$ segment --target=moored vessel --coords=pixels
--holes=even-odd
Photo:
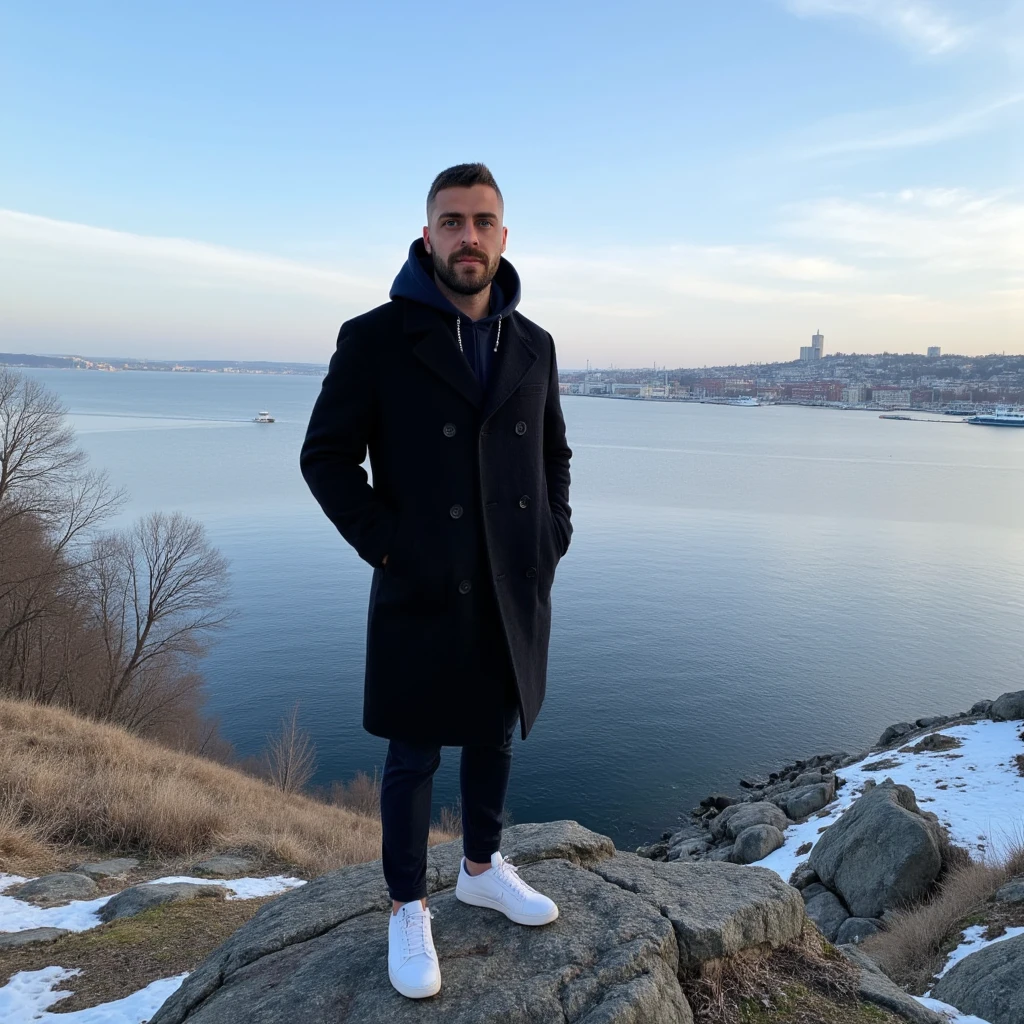
[[[253,418],[253,422],[260,423],[271,423],[275,422],[275,419],[269,412],[264,410],[259,412],[256,417]]]
[[[1024,411],[1018,408],[998,407],[991,413],[979,413],[965,421],[971,424],[1004,427],[1024,427]]]

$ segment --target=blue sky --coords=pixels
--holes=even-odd
[[[466,159],[487,161],[505,193],[510,258],[524,279],[521,311],[553,332],[562,366],[689,365],[792,358],[818,327],[829,351],[922,350],[929,343],[965,353],[1024,349],[1024,0],[758,0],[486,5],[399,3],[9,3],[0,21],[0,350],[103,353],[137,356],[328,360],[340,321],[380,303],[423,220],[424,195],[436,171]]]

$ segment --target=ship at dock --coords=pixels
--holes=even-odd
[[[969,424],[1002,427],[1024,427],[1024,410],[1019,408],[999,407],[992,412],[986,413],[979,413],[966,420]]]

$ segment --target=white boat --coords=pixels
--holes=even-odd
[[[740,397],[728,399],[725,404],[732,406],[749,407],[756,407],[760,406],[760,402],[758,398],[750,396],[746,396],[744,397]]]
[[[275,422],[275,418],[268,411],[260,411],[256,417],[254,417],[253,422],[260,423],[271,423]]]
[[[991,413],[979,413],[965,421],[971,424],[1004,427],[1024,427],[1024,411],[1018,408],[998,407]]]

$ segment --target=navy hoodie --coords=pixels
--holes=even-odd
[[[500,258],[498,269],[491,285],[489,311],[485,317],[475,321],[459,310],[442,294],[435,283],[432,257],[426,251],[422,238],[417,238],[410,247],[408,257],[395,279],[389,294],[390,299],[402,298],[418,302],[440,311],[451,329],[454,345],[457,335],[461,333],[463,352],[471,368],[485,390],[496,355],[494,348],[497,341],[500,349],[500,321],[510,315],[518,305],[521,295],[520,279],[514,268],[504,257]]]

